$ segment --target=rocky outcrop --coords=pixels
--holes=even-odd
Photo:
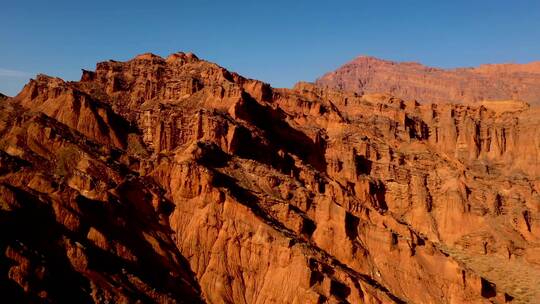
[[[361,95],[324,89],[308,83],[300,83],[292,89],[273,89],[266,84],[240,76],[190,54],[177,53],[165,58],[146,53],[126,62],[100,62],[94,71],[84,71],[80,82],[67,82],[42,75],[31,81],[19,95],[0,104],[0,191],[2,236],[0,246],[2,293],[18,301],[112,302],[303,303],[473,303],[535,302],[539,295],[536,282],[540,279],[538,185],[536,108],[505,103],[473,106],[446,104],[421,104],[382,94]]]
[[[332,72],[328,73],[317,79],[316,83],[321,86],[363,94],[382,93],[387,93],[406,100],[416,100],[422,103],[469,103],[473,102],[514,100],[527,102],[531,104],[540,104],[540,62],[534,62],[527,64],[496,64],[484,65],[474,68],[443,69],[430,67],[414,62],[394,62],[366,56],[360,56]]]
[[[131,160],[111,143],[100,145],[101,133],[81,133],[86,129],[74,129],[41,112],[31,112],[15,102],[1,106],[0,122],[0,174],[0,223],[1,227],[0,248],[2,264],[0,281],[2,297],[9,302],[42,302],[46,303],[67,302],[129,302],[139,300],[149,302],[201,302],[199,287],[192,275],[186,260],[176,249],[167,220],[172,203],[167,201],[159,187],[129,167]],[[86,116],[79,118],[92,124],[95,117],[86,111]],[[60,107],[70,109],[72,104],[67,102]],[[111,132],[120,130],[106,129]]]

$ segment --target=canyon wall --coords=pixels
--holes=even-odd
[[[41,75],[30,81],[18,95],[0,102],[0,164],[1,282],[3,297],[38,301],[195,303],[521,303],[540,301],[537,283],[540,278],[540,216],[537,110],[519,102],[491,103],[487,105],[421,104],[384,94],[345,93],[301,82],[292,89],[274,89],[262,82],[245,78],[191,54],[177,53],[165,58],[146,53],[126,62],[111,61],[98,63],[95,71],[85,71],[77,83]]]

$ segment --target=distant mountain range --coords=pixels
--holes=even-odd
[[[490,64],[472,68],[443,69],[430,67],[414,62],[396,62],[378,59],[374,57],[361,56],[331,72],[326,74],[315,81],[318,85],[336,89],[359,93],[388,93],[399,98],[416,100],[423,103],[430,102],[439,103],[444,102],[463,103],[497,100],[518,100],[533,104],[540,104],[540,62],[534,62],[526,64]]]

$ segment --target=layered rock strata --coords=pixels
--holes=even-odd
[[[190,54],[177,53],[165,58],[146,53],[126,62],[100,62],[94,71],[84,71],[80,82],[72,82],[41,75],[25,86],[21,93],[0,103],[0,225],[1,294],[20,301],[66,302],[249,303],[476,303],[533,302],[539,299],[540,253],[537,109],[526,106],[470,106],[450,104],[416,104],[387,95],[343,93],[300,82],[294,89],[274,89],[262,82],[245,78]]]
[[[466,103],[492,101],[522,101],[536,105],[540,104],[540,62],[534,62],[526,64],[488,64],[473,68],[444,69],[425,66],[416,62],[395,62],[367,56],[360,56],[335,70],[320,77],[316,82],[320,86],[362,94],[385,93],[407,100],[415,100],[422,103]]]

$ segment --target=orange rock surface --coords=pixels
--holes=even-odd
[[[324,75],[315,82],[320,86],[363,94],[380,93],[387,93],[406,100],[416,100],[422,103],[439,103],[443,102],[466,103],[499,100],[513,100],[524,101],[531,104],[540,104],[540,62],[534,62],[527,64],[490,64],[472,68],[443,69],[430,67],[414,62],[396,62],[365,56],[360,56],[334,71]]]
[[[29,82],[19,95],[0,102],[0,288],[2,296],[17,301],[71,302],[246,303],[520,303],[540,301],[540,257],[539,134],[537,109],[522,103],[504,102],[489,105],[419,104],[383,94],[353,94],[324,89],[308,83],[299,83],[292,89],[274,89],[262,82],[245,78],[190,54],[177,53],[165,58],[146,53],[126,62],[99,62],[95,71],[84,71],[80,82],[69,82],[42,75]]]

